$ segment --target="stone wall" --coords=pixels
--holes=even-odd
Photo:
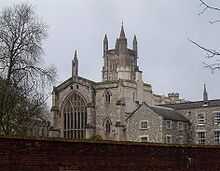
[[[171,140],[172,142],[170,143],[177,144],[187,144],[192,142],[189,142],[189,123],[187,122],[177,121],[171,120],[173,121],[169,120],[163,120],[163,143],[167,143],[166,138],[167,134],[168,136],[170,135],[172,140]],[[171,123],[171,129],[167,128],[167,121],[170,121]],[[180,129],[179,124],[180,122],[182,125],[182,129]]]
[[[163,170],[176,171],[196,171],[205,170],[220,171],[220,147],[214,146],[172,146],[156,144],[147,144],[123,142],[79,142],[55,140],[39,140],[15,138],[0,138],[0,169],[4,171],[50,171],[131,171],[159,171]]]
[[[214,119],[215,116],[214,116],[213,112],[220,111],[220,107],[204,107],[206,106],[199,108],[182,110],[178,110],[178,112],[184,115],[191,123],[192,140],[194,144],[198,143],[198,138],[196,134],[198,131],[202,131],[206,132],[206,139],[205,144],[215,144],[214,139],[214,131],[216,130],[220,130],[220,126],[219,124],[215,124]],[[198,123],[197,115],[200,113],[204,113],[205,115],[205,123],[203,124]]]
[[[130,141],[141,141],[141,137],[147,136],[149,140],[149,142],[158,142],[162,143],[162,117],[157,114],[156,114],[145,105],[142,105],[134,114],[129,117],[127,125],[127,140]],[[141,121],[147,121],[148,123],[148,128],[146,129],[141,129],[140,124]]]

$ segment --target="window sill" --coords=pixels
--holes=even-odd
[[[139,128],[139,130],[148,130],[149,128],[150,127],[146,128]]]
[[[199,123],[196,125],[202,126],[206,124],[207,123]]]

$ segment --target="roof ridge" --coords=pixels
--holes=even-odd
[[[167,109],[173,111],[175,111],[173,108],[165,106],[161,106],[153,105],[149,107],[164,109]]]

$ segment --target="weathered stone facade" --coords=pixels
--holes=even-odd
[[[188,130],[190,125],[188,120],[179,113],[175,112],[173,109],[164,107],[154,106],[150,106],[145,103],[144,103],[138,107],[135,111],[128,116],[127,121],[127,130],[128,140],[131,141],[143,141],[142,138],[146,136],[148,142],[164,143],[185,144],[189,143],[189,134]],[[146,128],[142,128],[141,126],[141,122],[147,122],[147,126]],[[169,137],[169,141],[167,141],[168,136]],[[167,123],[169,123],[169,128],[167,124]]]
[[[194,121],[181,110],[174,111],[175,104],[182,104],[183,100],[179,99],[179,93],[171,93],[166,96],[157,95],[152,92],[152,87],[149,83],[145,83],[142,78],[142,72],[139,68],[137,62],[138,57],[137,42],[136,36],[134,37],[132,50],[127,47],[127,41],[123,26],[122,26],[119,38],[116,41],[115,49],[109,49],[107,36],[105,35],[103,46],[103,51],[104,65],[102,70],[103,82],[96,82],[83,78],[78,75],[78,59],[76,51],[72,63],[72,77],[68,79],[53,89],[52,106],[52,110],[54,117],[54,128],[59,131],[59,136],[72,139],[80,139],[89,138],[98,135],[107,140],[130,141],[150,141],[160,143],[184,143],[196,142],[191,136],[194,136],[195,128],[193,127]],[[171,106],[165,107],[155,106],[165,104],[172,104]],[[173,125],[167,129],[167,123]],[[180,124],[181,129],[177,129]],[[140,125],[144,127],[142,129]]]
[[[162,143],[163,141],[163,118],[159,115],[155,113],[144,103],[144,105],[141,105],[135,112],[130,114],[127,119],[127,128],[128,140],[133,141],[143,141],[140,139],[146,136],[149,142],[153,142]],[[147,122],[147,127],[145,128],[141,128],[141,121],[143,121]]]
[[[220,126],[218,118],[217,118],[220,112],[220,100],[208,100],[206,101],[202,100],[204,101],[190,102],[189,102],[177,104],[164,105],[173,108],[177,111],[186,117],[190,122],[191,126],[190,125],[191,138],[190,142],[197,144],[220,144]],[[204,132],[204,141],[201,141],[201,138],[197,137],[199,136],[199,132]],[[219,135],[215,135],[215,132],[219,132]],[[203,118],[199,117],[200,115],[204,116]]]

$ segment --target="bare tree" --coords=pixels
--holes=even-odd
[[[42,46],[42,42],[47,36],[47,27],[35,14],[31,5],[23,3],[9,8],[4,8],[0,16],[0,133],[4,135],[15,135],[24,134],[26,127],[32,120],[42,116],[40,115],[44,112],[46,100],[45,91],[47,86],[54,82],[55,74],[55,69],[52,67],[48,67],[42,64],[40,56],[42,55],[43,51]]]
[[[206,53],[206,58],[210,59],[211,58],[218,58],[216,57],[220,56],[220,51],[210,48],[205,47],[192,40],[190,40],[192,43],[201,49]],[[209,3],[204,0],[198,0],[200,1],[200,5],[202,8],[202,9],[199,13],[199,15],[203,15],[206,11],[210,10],[215,11],[220,13],[220,8],[218,7],[213,6],[209,4]],[[216,70],[220,70],[220,60],[218,59],[216,59],[214,63],[208,64],[209,63],[204,63],[205,67],[209,68],[213,73]],[[217,20],[210,20],[209,23],[212,24],[219,23],[220,21],[220,19],[215,19]]]

